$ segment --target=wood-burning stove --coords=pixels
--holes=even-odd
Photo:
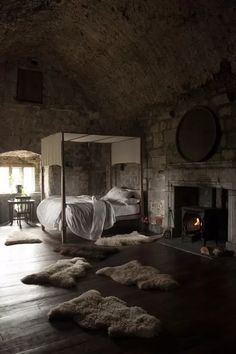
[[[198,207],[182,207],[182,238],[188,237],[193,241],[200,239],[204,240],[204,246],[208,240],[215,240],[216,244],[219,241],[225,242],[227,239],[227,209],[216,208]]]

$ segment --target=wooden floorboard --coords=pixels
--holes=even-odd
[[[70,353],[95,354],[99,353],[128,354],[174,353],[189,354],[209,354],[234,353],[236,343],[235,334],[236,312],[236,258],[220,258],[212,260],[181,251],[156,243],[148,244],[123,248],[119,253],[113,255],[101,262],[92,262],[93,267],[84,278],[81,278],[76,288],[68,290],[45,286],[26,285],[20,281],[23,276],[42,270],[46,266],[64,257],[54,251],[55,246],[60,245],[60,235],[43,233],[40,228],[29,228],[23,227],[23,232],[32,232],[43,239],[43,244],[35,244],[4,246],[5,238],[17,227],[0,227],[0,354],[33,353]],[[162,320],[162,329],[159,336],[151,339],[133,338],[109,338],[105,331],[86,331],[71,321],[49,322],[47,316],[49,311],[53,306],[77,296],[90,289],[97,289],[105,296],[114,295],[120,297],[130,305],[142,306],[146,311]],[[155,266],[164,273],[172,274],[180,283],[180,287],[169,292],[153,291],[143,291],[134,286],[130,287],[119,284],[108,278],[96,275],[94,271],[106,265],[115,266],[134,259],[138,259],[144,264]],[[72,239],[79,244],[83,241]]]

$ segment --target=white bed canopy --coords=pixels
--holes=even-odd
[[[68,141],[78,143],[98,143],[102,144],[107,143],[111,144],[111,164],[113,165],[121,163],[141,163],[141,138],[137,137],[102,135],[83,134],[71,133],[64,133],[60,132],[49,136],[42,139],[41,151],[42,155],[42,165],[45,166],[57,165],[62,166],[62,141],[67,142]]]
[[[66,233],[65,210],[66,206],[65,197],[65,176],[64,153],[64,142],[87,143],[107,143],[111,144],[111,165],[129,163],[137,163],[142,165],[141,141],[141,137],[120,136],[87,134],[59,132],[42,139],[41,142],[42,176],[42,200],[44,197],[44,166],[58,165],[61,166],[61,187],[62,209],[62,225],[61,229],[62,243],[64,243],[66,239]],[[142,166],[141,165],[141,172],[140,185],[141,197],[142,199],[143,189]]]

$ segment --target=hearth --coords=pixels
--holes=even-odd
[[[181,208],[182,214],[182,236],[183,238],[187,237],[193,241],[200,239],[204,240],[204,246],[208,240],[214,240],[217,244],[219,241],[224,242],[227,240],[227,210],[219,208],[193,207],[185,206]]]

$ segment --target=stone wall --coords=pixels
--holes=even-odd
[[[1,121],[0,142],[0,152],[19,150],[27,150],[40,153],[40,139],[58,131],[77,131],[86,132],[90,124],[98,118],[95,112],[89,105],[79,87],[69,80],[56,72],[49,66],[43,63],[38,62],[36,66],[26,59],[20,59],[16,62],[3,61],[0,66],[0,117]],[[16,100],[17,78],[17,68],[26,68],[32,70],[40,70],[43,74],[43,103],[41,104],[19,101]]]
[[[114,120],[114,117],[105,117],[100,115],[93,103],[86,97],[78,84],[59,73],[52,66],[38,58],[19,58],[14,59],[2,58],[0,62],[0,118],[1,122],[0,139],[0,153],[18,150],[26,150],[41,154],[41,138],[60,131],[98,134],[129,135],[138,134],[139,128],[137,121],[134,127],[132,121],[124,120]],[[67,194],[75,195],[86,194],[101,196],[110,188],[110,146],[94,144],[72,144],[66,143],[66,154],[65,158],[66,168],[66,188]],[[16,100],[17,82],[17,72],[18,68],[41,71],[43,75],[43,100],[42,104],[20,101]],[[60,168],[55,166],[50,168],[49,177],[48,194],[60,194]],[[4,223],[8,219],[7,200],[10,195],[0,195],[0,223]],[[37,181],[39,181],[39,174],[37,169]],[[39,191],[39,182],[36,189]]]
[[[224,88],[222,87],[216,87],[211,83],[199,89],[191,92],[186,95],[181,97],[176,105],[164,105],[160,107],[154,107],[146,116],[141,118],[143,127],[145,132],[146,148],[146,156],[144,176],[147,185],[148,195],[148,210],[150,227],[160,231],[166,227],[173,226],[173,218],[169,215],[170,209],[173,209],[174,201],[174,186],[191,186],[225,188],[229,190],[236,189],[236,102],[231,102]],[[204,162],[189,163],[181,157],[176,146],[176,136],[177,128],[184,114],[190,109],[198,105],[205,106],[211,109],[219,119],[221,134],[221,138],[218,146],[215,152],[211,158]]]
[[[0,117],[1,121],[0,140],[0,153],[3,152],[17,150],[27,150],[40,153],[40,139],[44,137],[59,131],[89,133],[123,135],[130,134],[134,135],[140,130],[136,120],[135,126],[132,122],[126,120],[115,120],[112,115],[108,117],[101,116],[92,102],[84,94],[78,83],[69,79],[53,69],[50,65],[42,61],[23,58],[18,58],[15,60],[7,60],[5,57],[0,63]],[[16,100],[17,80],[17,68],[26,68],[30,70],[40,70],[43,74],[43,100],[42,104],[19,101]]]
[[[98,198],[104,195],[109,186],[110,147],[110,145],[97,144],[77,143],[65,142],[65,177],[66,195],[94,195]],[[48,195],[61,195],[61,170],[59,166],[51,166],[49,169],[49,184],[47,192]]]
[[[140,166],[134,163],[131,163],[127,164],[119,164],[112,167],[112,184],[115,186],[124,187],[132,189],[140,190]]]

